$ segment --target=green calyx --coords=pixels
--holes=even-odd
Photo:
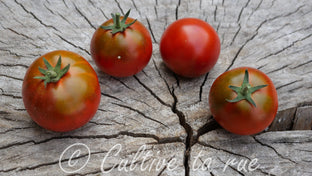
[[[61,70],[61,64],[62,63],[61,56],[59,56],[57,63],[55,67],[51,66],[51,65],[44,57],[43,59],[44,63],[47,68],[46,70],[40,67],[38,68],[39,70],[44,76],[37,76],[33,78],[35,79],[39,79],[44,80],[44,85],[46,88],[47,83],[56,82],[60,80],[68,71],[70,67],[70,64],[69,64]]]
[[[251,97],[252,93],[253,93],[258,90],[267,86],[268,85],[261,85],[253,87],[252,88],[249,82],[249,74],[247,68],[245,71],[244,79],[242,84],[241,87],[238,87],[230,85],[229,88],[231,89],[237,93],[237,97],[235,99],[231,100],[229,100],[227,99],[228,102],[238,102],[242,100],[246,100],[250,103],[256,107],[256,105],[252,98]]]
[[[130,10],[127,11],[129,12],[127,12],[122,20],[120,20],[120,15],[119,13],[113,14],[112,12],[111,16],[112,14],[113,23],[115,23],[111,26],[101,26],[102,29],[108,30],[112,30],[112,34],[119,33],[117,32],[122,32],[127,28],[136,22],[136,20],[135,20],[132,22],[128,24],[125,24],[126,21],[130,13]]]

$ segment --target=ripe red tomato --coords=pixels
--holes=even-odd
[[[27,71],[23,81],[22,94],[24,105],[31,118],[38,124],[44,128],[55,131],[60,131],[60,132],[73,130],[80,127],[88,122],[95,114],[99,105],[101,93],[100,91],[100,87],[96,73],[86,60],[78,54],[67,51],[58,50],[46,54],[40,57],[33,62]]]
[[[278,108],[278,99],[276,90],[270,78],[262,72],[256,69],[247,67],[241,67],[225,72],[216,79],[212,85],[209,95],[209,103],[211,112],[216,121],[224,128],[230,132],[242,135],[249,135],[259,133],[269,126],[274,119]]]
[[[152,53],[152,43],[150,35],[148,31],[142,23],[131,18],[127,18],[130,12],[129,10],[126,15],[121,18],[119,14],[113,15],[112,13],[113,18],[107,21],[100,26],[95,32],[92,38],[90,48],[92,57],[99,68],[104,72],[112,76],[119,77],[124,77],[131,76],[137,73],[143,69],[148,63],[151,57]]]
[[[160,46],[160,52],[164,62],[172,71],[179,75],[186,77],[196,77],[204,74],[210,71],[216,63],[219,56],[220,50],[220,41],[218,36],[215,30],[207,23],[199,19],[193,18],[185,18],[176,21],[170,25],[168,27],[163,34],[161,39]]]

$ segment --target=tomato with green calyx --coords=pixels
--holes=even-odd
[[[170,25],[168,27],[164,32],[161,38],[160,47],[160,52],[163,60],[167,67],[177,74],[186,77],[197,77],[201,75],[205,74],[211,70],[216,63],[219,56],[220,50],[220,41],[218,36],[215,30],[207,23],[199,19],[193,18],[185,18],[176,21]]]
[[[131,76],[141,71],[148,63],[151,57],[152,53],[152,44],[151,37],[148,31],[143,24],[138,21],[128,17],[130,10],[122,17],[117,13],[116,15],[112,14],[112,18],[101,25],[95,32],[92,38],[90,48],[92,57],[98,67],[104,72],[112,76],[119,77],[124,77]]]
[[[25,107],[31,118],[39,125],[49,130],[62,132],[76,129],[87,123],[95,114],[99,106],[101,93],[98,78],[96,73],[87,61],[81,56],[75,53],[61,50],[57,50],[44,55],[35,60],[28,69],[25,75],[22,88],[22,96]]]
[[[209,95],[209,104],[211,112],[216,121],[224,128],[230,132],[242,135],[250,135],[258,133],[262,131],[270,125],[274,119],[278,108],[278,102],[277,93],[272,81],[271,81],[269,77],[259,70],[247,67],[241,67],[225,72],[216,79],[212,85]]]

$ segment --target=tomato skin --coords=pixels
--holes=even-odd
[[[143,24],[137,21],[122,32],[119,32],[115,34],[112,34],[111,30],[105,30],[99,27],[95,32],[92,38],[90,48],[92,57],[98,67],[104,72],[112,76],[119,77],[124,77],[131,76],[141,71],[148,63],[151,57],[152,53],[152,42],[151,37],[148,31]],[[101,26],[108,26],[113,25],[113,19],[110,19],[102,24]],[[129,17],[125,20],[127,24],[132,22],[135,20]],[[119,18],[123,20],[123,17]]]
[[[220,41],[218,36],[215,30],[207,23],[199,19],[193,18],[185,18],[176,21],[170,25],[168,27],[163,34],[161,39],[160,46],[160,52],[164,62],[172,71],[179,75],[186,77],[197,77],[206,73],[209,72],[216,63],[220,53]]]
[[[210,90],[209,97],[209,104],[211,112],[216,121],[225,129],[233,133],[241,135],[250,135],[258,133],[262,131],[270,125],[274,119],[276,115],[278,107],[278,99],[276,90],[272,82],[269,77],[259,70],[253,68],[247,67],[242,67],[233,69],[222,74],[214,81]],[[248,68],[249,76],[249,82],[251,86],[266,85],[267,86],[256,91],[251,95],[252,98],[256,104],[256,107],[254,106],[246,100],[242,100],[238,102],[232,103],[227,101],[227,99],[230,100],[234,99],[237,95],[233,90],[229,88],[230,85],[235,86],[239,86],[242,84],[244,76],[244,71]]]
[[[25,75],[22,88],[22,96],[25,107],[31,118],[39,125],[49,130],[61,132],[70,131],[79,128],[88,122],[95,114],[99,106],[101,94],[100,87],[96,73],[90,65],[84,58],[77,54],[69,51],[57,50],[48,53],[36,59],[29,67]],[[46,68],[42,58],[44,58],[54,67],[60,55],[62,59],[62,68],[69,64],[71,65],[67,73],[56,83],[48,83],[45,88],[43,80],[38,79],[34,79],[34,77],[43,75],[38,69],[39,65],[42,68]]]

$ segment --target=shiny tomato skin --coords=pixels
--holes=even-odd
[[[206,73],[209,72],[216,63],[220,53],[220,41],[218,36],[215,30],[207,23],[199,19],[193,18],[185,18],[176,21],[170,25],[168,27],[163,34],[161,39],[160,46],[160,52],[164,62],[172,71],[179,75],[186,77],[197,77]]]
[[[137,21],[133,24],[124,30],[125,31],[112,34],[111,30],[105,30],[99,27],[93,35],[91,42],[90,48],[92,57],[98,67],[104,72],[112,76],[117,77],[126,77],[134,75],[142,70],[148,63],[151,57],[152,53],[152,42],[151,37],[148,30],[144,26],[143,24]],[[108,26],[113,25],[113,20],[111,19],[102,24],[101,26]],[[130,23],[135,20],[128,17],[126,20],[126,24]],[[119,18],[123,20],[123,17]]]
[[[214,81],[210,90],[209,97],[209,104],[212,115],[219,124],[225,129],[233,133],[241,135],[250,135],[258,133],[262,131],[270,125],[274,119],[276,115],[278,107],[278,99],[276,90],[272,82],[269,77],[259,70],[253,68],[247,67],[242,67],[233,69],[222,74]],[[247,101],[243,100],[233,103],[227,101],[227,99],[230,100],[234,99],[237,95],[233,90],[229,88],[230,85],[239,87],[242,83],[244,78],[244,73],[246,69],[248,69],[249,75],[249,82],[251,86],[266,85],[268,86],[260,89],[255,92],[251,96],[255,103],[256,107]]]
[[[39,125],[46,129],[61,132],[70,131],[78,128],[84,125],[93,117],[97,110],[100,102],[100,95],[101,97],[100,87],[96,73],[87,61],[81,56],[75,53],[61,50],[57,50],[48,53],[36,59],[29,67],[25,75],[22,88],[22,96],[25,107],[31,118]],[[42,58],[44,58],[54,67],[60,55],[62,59],[62,68],[69,64],[71,65],[67,73],[56,83],[48,83],[45,88],[43,80],[33,78],[37,76],[42,76],[42,75],[37,67],[46,68]]]

